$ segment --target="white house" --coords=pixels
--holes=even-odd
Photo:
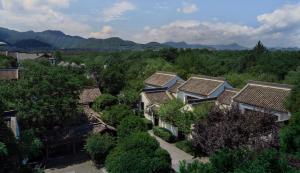
[[[278,117],[278,122],[282,122],[287,120],[291,117],[291,113],[285,108],[284,103],[291,91],[291,86],[283,84],[269,83],[266,82],[250,81],[237,95],[233,97],[233,101],[237,104],[239,108],[242,112],[249,111],[255,111],[264,112]]]
[[[158,71],[152,75],[144,81],[145,87],[146,89],[157,88],[168,88],[168,89],[175,85],[177,81],[184,81],[174,73],[168,72]]]
[[[198,75],[194,75],[191,77],[184,83],[178,88],[177,98],[181,99],[184,103],[188,103],[191,101],[206,99],[212,98],[216,98],[227,88],[232,88],[232,86],[223,78],[217,77],[213,77]]]
[[[147,90],[142,92],[141,95],[142,104],[145,118],[149,120],[153,123],[153,125],[168,129],[174,136],[178,136],[178,128],[168,123],[163,121],[158,115],[157,112],[162,104],[166,103],[169,101],[176,98],[169,92],[170,91],[159,89],[155,89],[153,90],[147,91]]]

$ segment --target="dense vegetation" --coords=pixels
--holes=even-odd
[[[224,51],[165,49],[158,51],[147,50],[143,51],[132,51],[96,53],[87,53],[68,55],[63,55],[61,60],[78,64],[86,64],[81,68],[51,66],[48,62],[42,61],[35,62],[27,61],[22,63],[21,79],[17,81],[0,81],[0,107],[1,112],[14,109],[18,111],[18,119],[22,130],[20,141],[13,140],[9,131],[1,123],[0,144],[0,158],[5,160],[3,167],[10,165],[17,165],[13,168],[19,169],[22,158],[34,158],[43,146],[41,138],[46,132],[63,126],[68,126],[80,122],[81,107],[78,105],[79,93],[84,86],[99,85],[103,94],[95,103],[93,109],[103,113],[103,120],[117,128],[116,148],[109,152],[113,145],[107,137],[91,137],[86,148],[93,158],[108,156],[105,163],[107,168],[110,173],[139,171],[144,172],[166,172],[170,167],[170,159],[166,151],[160,149],[156,141],[145,133],[145,124],[136,110],[140,92],[143,87],[143,80],[158,70],[177,72],[182,78],[186,79],[192,74],[200,74],[226,77],[233,86],[240,88],[249,80],[258,80],[291,84],[295,86],[293,91],[286,105],[293,115],[291,121],[280,131],[280,153],[273,150],[264,150],[260,152],[246,151],[239,151],[239,141],[243,141],[244,137],[240,135],[238,126],[253,127],[259,127],[259,123],[251,124],[245,116],[240,119],[222,119],[221,113],[210,113],[210,106],[197,107],[193,114],[176,110],[182,105],[175,101],[162,106],[161,117],[177,125],[182,133],[188,134],[192,123],[196,120],[203,122],[196,125],[198,129],[214,135],[216,121],[220,120],[226,128],[223,133],[219,129],[217,135],[223,137],[217,148],[210,148],[206,153],[212,154],[212,164],[201,165],[191,165],[187,164],[183,170],[193,166],[195,172],[210,172],[212,168],[223,172],[251,172],[252,168],[258,172],[272,172],[276,167],[269,166],[278,164],[281,170],[287,171],[292,170],[287,163],[284,168],[280,162],[299,158],[300,148],[299,142],[300,134],[300,103],[299,99],[300,87],[300,52],[268,51],[259,43],[254,50],[240,51]],[[16,67],[15,60],[2,58],[0,64],[5,67]],[[232,159],[241,164],[232,166],[225,161]],[[105,144],[106,148],[97,148],[101,140]],[[215,151],[226,146],[230,151]],[[211,147],[205,143],[197,143],[207,147]],[[87,80],[86,76],[97,81]],[[221,167],[228,167],[229,170],[225,170]],[[220,116],[212,120],[210,117]],[[246,134],[252,133],[249,129]],[[17,157],[17,161],[11,159]],[[182,116],[183,112],[187,116]]]

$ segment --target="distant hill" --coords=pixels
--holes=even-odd
[[[69,50],[75,50],[80,51],[84,50],[93,51],[110,51],[133,50],[156,49],[172,47],[177,48],[205,49],[220,50],[247,50],[248,48],[242,46],[236,43],[225,45],[211,45],[193,44],[189,44],[185,42],[167,42],[162,44],[155,42],[151,42],[146,44],[142,44],[136,43],[132,41],[122,40],[121,38],[115,37],[105,39],[85,38],[77,36],[73,36],[67,35],[60,31],[48,30],[41,32],[28,31],[26,32],[20,32],[0,27],[0,43],[6,43],[6,48],[12,50],[25,51],[48,50],[60,49]],[[295,51],[300,50],[299,48],[270,48],[270,50],[282,50]]]
[[[20,49],[24,50],[33,49],[67,49],[86,50],[105,51],[128,50],[133,50],[154,49],[168,47],[167,45],[163,45],[155,42],[146,44],[140,44],[130,41],[123,40],[117,37],[114,37],[106,39],[100,39],[90,38],[88,39],[77,36],[71,36],[67,35],[60,31],[55,31],[49,30],[41,32],[35,32],[31,31],[25,32],[20,32],[0,27],[0,42],[4,42],[8,44],[10,48],[15,49]]]
[[[242,46],[235,43],[227,45],[209,45],[193,44],[188,44],[185,42],[167,42],[163,44],[176,48],[183,48],[200,49],[206,49],[223,50],[245,50],[249,48],[247,48]]]

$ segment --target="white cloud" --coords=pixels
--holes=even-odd
[[[3,8],[0,11],[0,25],[13,29],[24,31],[30,30],[41,31],[50,29],[55,30],[60,30],[68,34],[85,36],[89,34],[91,30],[90,26],[83,23],[79,22],[57,10],[57,8],[67,8],[71,0],[17,0],[0,0]]]
[[[95,38],[107,38],[111,37],[114,32],[113,28],[110,26],[103,26],[100,32],[91,32],[89,36]]]
[[[209,22],[193,20],[184,20],[172,22],[159,27],[143,29],[144,31],[134,36],[135,41],[142,42],[159,41],[157,42],[176,41],[185,41],[190,43],[207,44],[227,44],[235,42],[247,46],[253,46],[258,40],[262,40],[266,44],[270,46],[280,46],[284,47],[295,46],[300,46],[300,3],[298,4],[284,6],[270,13],[263,14],[258,16],[257,19],[260,24],[259,26],[255,27],[239,24],[214,21]]]
[[[135,8],[135,6],[131,3],[127,1],[121,1],[123,2],[118,2],[113,5],[112,7],[105,10],[104,9],[103,15],[104,21],[108,22],[111,21],[115,20],[120,19],[125,12],[134,10]]]
[[[185,4],[184,7],[180,8],[177,9],[177,12],[179,12],[187,14],[193,13],[198,11],[198,8],[196,4]]]

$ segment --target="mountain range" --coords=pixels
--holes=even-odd
[[[239,45],[235,43],[227,45],[210,45],[192,44],[188,44],[184,42],[169,42],[163,43],[151,42],[146,44],[142,44],[136,43],[132,41],[122,40],[121,38],[115,37],[105,39],[85,38],[77,36],[73,36],[67,35],[60,31],[48,30],[41,32],[28,31],[26,32],[20,32],[0,27],[0,42],[3,42],[7,44],[6,48],[9,49],[25,51],[44,50],[53,50],[57,49],[72,50],[86,50],[99,51],[134,50],[153,49],[166,48],[170,47],[177,48],[207,49],[224,50],[244,50],[248,48]]]

